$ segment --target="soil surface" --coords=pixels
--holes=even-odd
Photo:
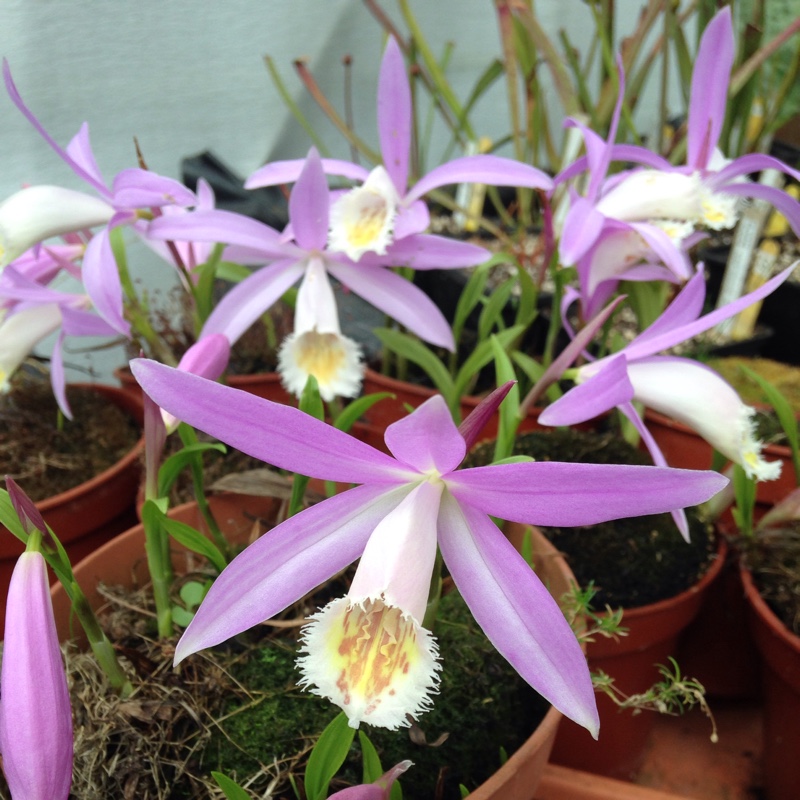
[[[0,398],[0,475],[12,476],[35,502],[66,491],[93,478],[116,463],[133,448],[141,436],[141,429],[135,420],[105,397],[87,388],[68,387],[67,396],[73,415],[73,420],[68,420],[60,413],[49,381],[27,381],[14,387],[10,393]]]
[[[800,637],[800,522],[795,522],[792,526],[767,529],[756,533],[753,541],[749,545],[745,542],[745,559],[752,572],[755,584],[766,602],[787,628]]]

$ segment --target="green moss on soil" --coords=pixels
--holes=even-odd
[[[405,800],[460,799],[459,783],[473,790],[501,766],[501,748],[510,755],[523,743],[550,707],[524,682],[495,650],[479,629],[459,594],[453,591],[442,600],[436,631],[443,667],[440,692],[434,699],[434,708],[417,722],[429,744],[445,734],[449,736],[438,746],[412,743],[407,728],[394,732],[365,726],[365,730],[379,751],[384,768],[408,757],[415,765],[401,778]],[[245,710],[230,714],[220,725],[225,734],[217,737],[204,753],[207,767],[244,777],[260,763],[293,758],[295,753],[311,745],[319,733],[338,712],[328,701],[297,689],[293,642],[283,641],[267,648],[236,670],[235,677],[247,685],[258,699]],[[344,782],[333,788],[360,781],[361,759],[357,739],[340,777]],[[275,797],[292,797],[285,780]],[[302,776],[303,764],[295,767]]]
[[[565,556],[579,584],[584,587],[593,581],[598,591],[593,605],[600,610],[605,606],[633,608],[673,596],[693,585],[707,569],[713,548],[712,530],[690,514],[691,542],[685,543],[669,513],[611,521],[603,524],[568,528],[543,527],[542,531]],[[610,464],[652,464],[648,455],[625,442],[618,432],[599,433],[576,431],[570,428],[518,435],[513,454],[530,456],[539,461]],[[491,457],[490,450],[478,448],[471,456],[471,463],[480,463]]]

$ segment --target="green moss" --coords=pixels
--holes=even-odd
[[[412,742],[408,728],[393,732],[365,726],[365,730],[379,752],[384,769],[408,757],[415,765],[401,778],[405,800],[420,800],[460,798],[459,783],[473,790],[501,766],[501,749],[512,754],[537,725],[549,707],[512,669],[481,632],[457,591],[453,591],[442,600],[436,631],[443,667],[440,693],[435,697],[434,708],[417,722],[428,744],[446,735],[446,740],[437,746]],[[220,733],[206,749],[203,764],[243,780],[261,764],[285,761],[284,770],[297,753],[307,749],[338,711],[332,704],[296,687],[294,642],[283,642],[268,645],[234,668],[234,676],[252,691],[255,701],[238,709],[229,707],[227,718],[220,723]],[[356,743],[340,777],[345,783],[358,783],[361,778],[361,754]],[[294,797],[285,778],[276,789],[276,797]],[[306,763],[304,758],[294,765],[295,775],[301,776]]]

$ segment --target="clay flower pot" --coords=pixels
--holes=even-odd
[[[678,421],[647,408],[644,421],[664,455],[669,466],[678,468],[697,469],[710,469],[713,456],[713,447],[689,427]],[[772,506],[792,491],[797,485],[789,446],[767,444],[763,449],[763,456],[768,461],[782,461],[781,475],[777,480],[759,482],[757,488],[757,504],[764,506]]]
[[[142,436],[133,449],[113,465],[92,479],[64,492],[36,503],[45,521],[54,531],[66,549],[72,563],[76,563],[128,527],[135,518],[135,501],[140,479],[140,462],[145,440]],[[16,560],[24,549],[23,544],[0,525],[0,633],[5,617],[5,597]],[[107,398],[141,425],[143,421],[142,401],[115,387],[97,384],[76,384],[76,386],[89,389]]]
[[[531,800],[548,760],[562,715],[552,705],[543,719],[530,736],[496,773],[468,796],[472,800]],[[105,601],[97,591],[98,582],[135,587],[147,581],[144,528],[137,525],[93,553],[74,567],[75,577],[85,592],[92,607],[99,608]],[[230,494],[222,494],[209,497],[212,510],[224,533],[239,543],[244,543],[266,531],[278,508],[274,499]],[[542,535],[536,532],[533,543],[534,558],[538,573],[553,595],[559,598],[567,592],[574,579],[565,561]],[[51,591],[57,628],[61,639],[68,639],[73,632],[74,626],[67,597],[61,586],[56,584]],[[171,550],[176,572],[186,571],[196,565],[198,556],[173,543]],[[195,503],[188,503],[171,511],[170,516],[203,529],[200,515]]]
[[[762,660],[762,680],[764,711],[764,735],[763,774],[767,800],[796,800],[800,786],[800,647],[800,637],[790,632],[761,596],[748,569],[742,564],[741,577],[749,610],[748,621]]]
[[[660,678],[656,664],[669,665],[669,657],[677,655],[679,636],[700,611],[705,594],[722,570],[724,558],[718,553],[705,575],[694,585],[674,597],[623,611],[622,626],[628,629],[628,634],[617,639],[598,636],[586,646],[590,669],[603,671],[613,678],[618,689],[628,695],[644,692]],[[552,757],[553,763],[610,777],[629,780],[636,774],[644,758],[648,737],[653,727],[656,713],[648,710],[635,715],[630,711],[622,711],[604,694],[597,695],[601,724],[597,742],[586,731],[568,720],[562,724],[555,742]]]

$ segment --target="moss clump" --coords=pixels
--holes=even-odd
[[[401,780],[405,800],[446,800],[460,798],[459,783],[473,790],[501,766],[501,749],[511,755],[528,737],[550,707],[508,665],[479,629],[459,594],[454,591],[442,599],[436,631],[443,666],[441,685],[432,711],[424,715],[414,729],[393,732],[365,726],[366,732],[378,750],[385,768],[407,758],[415,763]],[[288,771],[301,779],[310,747],[338,710],[327,701],[296,688],[295,643],[276,640],[233,669],[233,675],[253,692],[253,702],[229,709],[220,723],[220,733],[204,751],[204,765],[243,780],[261,764],[275,764],[275,774],[281,773],[273,797],[294,797],[288,783]],[[358,783],[361,778],[361,757],[358,739],[339,777],[346,783]]]
[[[566,557],[579,585],[584,586],[593,581],[598,591],[593,604],[600,609],[606,606],[632,608],[652,603],[680,593],[696,582],[707,569],[713,549],[712,529],[690,512],[691,543],[686,543],[669,514],[628,518],[595,525],[565,528],[542,528],[543,533]],[[621,464],[651,464],[649,457],[626,442],[616,431],[602,434],[568,429],[554,429],[519,435],[515,443],[514,454],[531,456],[538,461],[558,461],[576,463]],[[483,452],[480,448],[471,455],[473,464],[491,458],[491,451]]]

